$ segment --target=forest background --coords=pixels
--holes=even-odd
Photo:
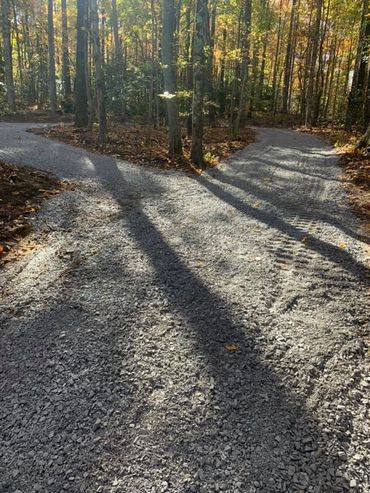
[[[289,119],[309,127],[320,125],[341,125],[347,130],[357,129],[365,134],[358,145],[369,145],[370,97],[370,20],[368,0],[76,0],[1,0],[0,114],[5,115],[33,109],[74,114],[75,127],[91,129],[98,123],[97,137],[101,144],[110,139],[106,121],[139,122],[157,128],[168,127],[168,152],[171,157],[181,157],[184,151],[184,133],[187,128],[191,161],[198,166],[204,166],[203,127],[224,126],[236,138],[249,119],[270,115],[280,122]]]

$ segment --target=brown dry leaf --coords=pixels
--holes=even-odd
[[[56,126],[51,129],[35,129],[34,133],[53,138],[91,150],[95,150],[143,165],[144,164],[166,169],[170,168],[186,170],[200,175],[202,170],[195,168],[190,161],[190,152],[191,142],[186,136],[183,128],[183,157],[174,159],[168,156],[167,130],[163,127],[155,129],[150,125],[136,124],[128,126],[116,123],[108,129],[107,144],[103,145],[98,144],[98,130],[96,126],[91,131],[87,131],[64,126]],[[213,157],[208,166],[214,166],[218,160],[228,157],[231,153],[244,147],[254,141],[254,135],[252,131],[246,128],[242,130],[239,139],[235,140],[231,139],[228,127],[205,128],[204,143],[204,153]]]
[[[237,349],[237,347],[234,343],[230,343],[225,345],[226,350],[230,353],[235,353]]]
[[[1,244],[0,246],[0,254],[1,256],[4,252],[4,248]]]

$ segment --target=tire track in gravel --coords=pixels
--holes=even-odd
[[[153,171],[24,133],[25,126],[0,124],[0,151],[9,158],[82,180],[81,188],[47,202],[36,223],[37,232],[49,231],[49,244],[15,267],[9,266],[0,282],[0,288],[12,286],[1,301],[0,358],[0,493],[147,493],[369,493],[368,362],[359,334],[368,323],[363,291],[361,246],[351,214],[338,187],[336,158],[329,148],[313,137],[279,129],[257,129],[257,142],[200,177]],[[236,352],[226,350],[226,343],[235,343]]]

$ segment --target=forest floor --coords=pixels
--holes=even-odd
[[[0,423],[0,492],[20,492],[185,493],[370,492],[370,437],[369,426],[370,344],[367,291],[369,270],[364,253],[364,238],[346,197],[337,155],[331,146],[314,136],[280,128],[256,128],[256,141],[201,175],[139,166],[114,157],[97,154],[28,132],[29,124],[0,123],[0,156],[4,161],[31,166],[77,182],[78,186],[46,201],[36,216],[32,241],[45,240],[35,252],[3,267],[0,279]]]
[[[37,170],[0,161],[0,266],[4,263],[14,260],[38,247],[28,237],[32,229],[32,225],[33,217],[45,199],[53,196],[70,187],[70,184],[49,175],[48,173]]]
[[[191,141],[186,136],[186,131],[182,128],[183,140],[183,157],[175,159],[168,156],[168,148],[167,131],[165,127],[155,128],[151,125],[138,124],[128,125],[116,123],[108,127],[106,144],[99,144],[97,126],[91,131],[64,125],[35,129],[35,133],[59,140],[73,145],[82,147],[90,151],[95,151],[143,165],[166,169],[177,169],[195,172],[199,172],[192,164],[190,158]],[[212,128],[206,127],[204,135],[204,146],[206,165],[215,166],[223,159],[229,157],[232,153],[245,147],[254,140],[253,132],[248,128],[242,130],[238,138],[231,138],[229,127],[216,127]]]

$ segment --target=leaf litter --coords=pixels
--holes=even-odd
[[[15,165],[0,160],[0,265],[10,261],[37,248],[37,244],[33,243],[28,237],[32,227],[32,217],[37,211],[44,200],[57,194],[63,190],[71,187],[70,182],[59,180],[45,172],[23,166]]]

